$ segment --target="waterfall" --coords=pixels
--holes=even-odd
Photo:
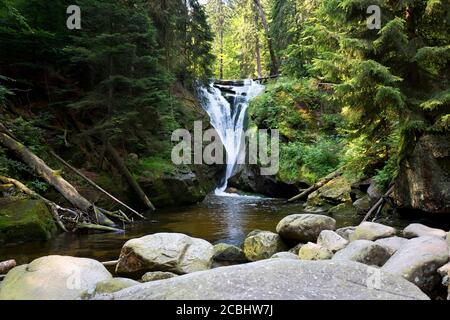
[[[242,137],[245,131],[244,124],[246,113],[250,100],[262,92],[264,86],[252,80],[245,80],[240,82],[232,82],[218,85],[210,84],[209,88],[204,87],[200,88],[201,93],[204,98],[203,107],[209,116],[211,124],[216,130],[224,146],[226,153],[226,168],[224,176],[220,184],[214,192],[218,195],[223,195],[227,187],[228,180],[231,176],[240,154]],[[226,93],[227,97],[226,99],[222,92]]]

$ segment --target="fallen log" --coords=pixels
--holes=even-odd
[[[106,195],[114,201],[118,203],[132,212],[142,218],[145,218],[135,210],[130,207],[115,197],[99,186],[93,181],[87,177],[78,170],[56,154],[55,152],[51,151],[50,153],[58,160],[74,172],[81,177],[98,190],[105,194]],[[104,213],[108,214],[111,212],[105,212],[101,211]]]
[[[77,229],[87,229],[100,231],[113,232],[124,232],[124,230],[108,226],[101,225],[97,224],[89,223],[78,223],[77,225]]]
[[[9,260],[1,262],[0,263],[0,274],[5,274],[10,270],[16,266],[16,261],[14,260]]]
[[[367,213],[362,222],[365,222],[372,214],[376,210],[380,207],[381,210],[381,206],[384,202],[387,197],[393,192],[395,185],[392,185],[385,194],[381,196],[378,200]]]
[[[156,209],[142,189],[129,171],[122,159],[110,142],[106,141],[105,145],[106,147],[106,151],[108,152],[112,159],[116,164],[116,166],[119,171],[124,177],[128,183],[136,193],[144,205],[153,210],[157,210]],[[138,215],[142,218],[145,219],[142,215]]]
[[[287,200],[289,202],[291,202],[302,199],[309,195],[311,193],[318,189],[333,179],[341,175],[342,173],[342,168],[339,169],[331,173],[321,180],[303,191],[299,194]]]

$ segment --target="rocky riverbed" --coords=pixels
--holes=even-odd
[[[450,274],[450,236],[448,232],[418,224],[412,224],[401,230],[373,222],[364,222],[357,226],[336,229],[336,223],[333,218],[318,214],[293,214],[281,219],[275,231],[254,230],[248,234],[241,246],[222,243],[214,245],[205,240],[178,233],[157,233],[126,241],[112,271],[100,262],[92,259],[57,255],[41,257],[28,264],[18,266],[9,271],[0,284],[0,299],[422,299],[446,299]]]

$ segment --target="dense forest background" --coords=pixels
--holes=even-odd
[[[400,192],[411,193],[409,186],[419,183],[434,205],[417,205],[412,194],[400,196],[405,205],[426,211],[448,211],[443,190],[448,186],[449,172],[447,140],[450,124],[450,4],[444,0],[210,0],[200,3],[196,0],[127,1],[85,0],[75,2],[82,8],[82,30],[67,30],[65,9],[74,1],[2,0],[0,7],[0,122],[32,150],[51,162],[48,152],[52,148],[75,165],[98,174],[96,181],[114,190],[109,167],[103,160],[109,145],[116,149],[135,177],[157,172],[168,173],[175,170],[170,163],[170,133],[176,128],[185,127],[200,114],[191,105],[198,82],[213,78],[236,79],[278,76],[268,83],[265,93],[253,101],[249,111],[250,125],[265,128],[279,129],[282,137],[280,179],[287,181],[304,181],[311,184],[338,168],[344,168],[346,176],[355,181],[373,177],[380,189],[385,190],[397,179]],[[0,149],[0,172],[5,175],[18,177],[37,190],[45,191],[48,186],[4,149]],[[410,167],[430,162],[426,154],[434,154],[433,148],[444,154],[445,160],[416,175],[409,174]],[[377,4],[381,9],[381,29],[368,29],[366,8]],[[418,151],[417,146],[423,137],[427,139]]]

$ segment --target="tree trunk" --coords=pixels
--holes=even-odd
[[[254,0],[255,5],[259,13],[260,18],[266,35],[268,47],[271,59],[272,64],[271,69],[271,74],[269,75],[277,75],[278,73],[278,63],[277,58],[274,51],[272,41],[270,34],[269,28],[263,8],[260,0]]]
[[[127,168],[125,164],[120,156],[108,140],[107,139],[105,143],[106,147],[106,151],[108,152],[112,159],[116,164],[117,168],[119,171],[127,181],[128,183],[137,194],[141,200],[144,205],[153,210],[155,210],[154,206],[149,199]]]
[[[224,61],[223,56],[223,43],[224,33],[223,26],[224,22],[223,11],[223,0],[219,0],[219,26],[220,32],[219,30],[220,36],[220,78],[222,81],[223,77],[223,65]]]
[[[73,186],[60,176],[58,172],[50,168],[43,160],[38,157],[22,144],[4,133],[0,132],[0,144],[12,151],[19,158],[31,168],[48,183],[54,187],[75,207],[83,211],[88,212],[92,205],[89,201],[79,194],[77,190]]]
[[[255,25],[256,29],[255,36],[255,52],[256,60],[257,74],[258,78],[262,78],[262,69],[261,62],[260,47],[258,29],[259,19],[258,10],[255,4]]]

